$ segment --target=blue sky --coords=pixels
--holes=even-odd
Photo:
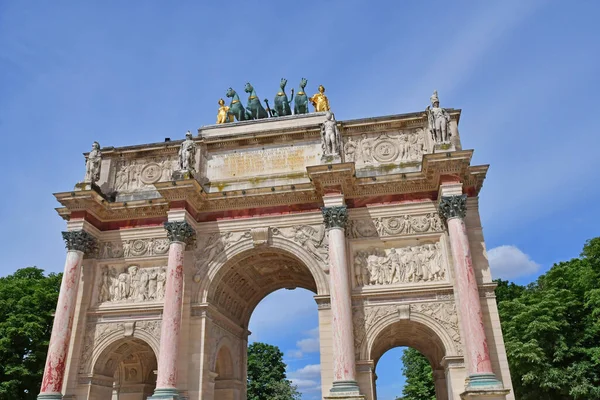
[[[475,148],[474,164],[492,164],[481,195],[481,214],[488,248],[494,275],[528,283],[555,263],[578,255],[585,240],[598,234],[599,216],[597,174],[599,167],[597,98],[600,87],[599,2],[535,1],[510,0],[478,2],[327,1],[323,2],[160,2],[156,1],[18,2],[0,1],[0,133],[5,147],[0,160],[5,190],[0,202],[2,258],[0,276],[34,264],[49,271],[61,271],[65,257],[60,233],[65,223],[55,214],[53,192],[67,191],[84,176],[84,153],[95,139],[107,147],[162,141],[164,137],[183,138],[185,132],[214,122],[218,100],[230,85],[240,91],[249,80],[262,98],[275,95],[280,77],[289,79],[288,91],[306,76],[310,93],[323,83],[338,120],[423,110],[433,90],[438,89],[442,106],[464,109],[459,127],[464,148]],[[318,353],[310,352],[311,330],[316,327],[316,307],[309,294],[300,291],[271,294],[258,308],[252,322],[277,326],[275,337],[255,328],[258,339],[278,344],[285,351],[291,375],[308,380],[318,364]],[[380,400],[387,400],[400,393],[398,357],[385,355],[378,368]],[[307,305],[294,315],[293,323],[269,319],[269,309],[281,303]]]

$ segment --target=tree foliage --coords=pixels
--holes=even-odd
[[[526,287],[520,296],[499,303],[499,310],[516,397],[523,400],[534,399],[600,399],[600,237],[587,242],[580,257],[556,264],[544,275],[540,276],[536,282]]]
[[[503,334],[516,398],[523,400],[537,399],[560,400],[600,399],[600,237],[587,241],[579,258],[556,264],[536,281],[526,286],[521,286],[498,279],[496,293]],[[404,358],[404,373],[411,388],[419,388],[420,393],[427,393],[424,388],[433,389],[433,380],[423,372],[423,365]],[[404,352],[411,358],[415,350]],[[430,397],[403,397],[413,399]]]
[[[17,271],[12,275],[0,278],[0,399],[35,399],[39,392],[53,321],[53,313],[56,307],[62,274],[51,274],[44,276],[43,270],[33,267],[28,267]]]
[[[286,379],[286,366],[283,360],[283,354],[277,346],[267,344],[258,342],[254,342],[248,346],[248,367],[247,390],[247,400],[254,400],[272,399],[277,400],[295,400],[300,399],[300,395],[297,390],[296,386],[292,385],[290,381]]]
[[[397,400],[436,400],[432,368],[429,361],[419,352],[412,348],[406,348],[402,355],[403,373],[407,379],[403,390],[403,396]]]

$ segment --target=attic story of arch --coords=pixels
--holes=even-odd
[[[292,114],[291,103],[294,99],[293,115],[309,114],[309,102],[314,106],[314,112],[327,112],[326,120],[321,124],[321,136],[324,160],[339,159],[341,147],[341,138],[337,127],[337,123],[331,111],[329,100],[325,94],[325,89],[323,85],[319,85],[317,93],[310,98],[303,92],[308,80],[302,78],[300,84],[300,90],[294,98],[293,88],[289,101],[285,91],[286,79],[282,78],[280,84],[280,91],[276,95],[273,109],[269,108],[268,100],[265,99],[266,109],[262,106],[254,88],[250,83],[246,83],[245,92],[249,93],[247,106],[244,108],[237,93],[231,87],[227,91],[227,97],[232,98],[230,106],[226,106],[223,99],[219,100],[219,109],[217,119],[217,124],[234,123],[234,117],[238,121],[244,121],[287,116]],[[450,116],[446,110],[440,107],[440,103],[437,91],[434,91],[430,99],[431,105],[426,107],[425,112],[428,119],[428,129],[435,144],[449,145],[451,133],[449,127]],[[99,142],[94,142],[86,161],[86,174],[83,184],[93,184],[99,179],[102,154]],[[192,133],[187,130],[186,139],[182,144],[179,153],[179,168],[177,172],[193,172],[193,167],[196,149],[196,145],[192,138]]]

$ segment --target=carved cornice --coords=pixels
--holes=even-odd
[[[188,244],[192,243],[195,239],[195,231],[190,224],[185,221],[174,221],[172,222],[165,222],[164,226],[167,232],[168,239],[172,242],[182,242]]]
[[[467,195],[443,196],[440,201],[439,206],[440,215],[441,215],[447,220],[453,218],[464,218],[466,214],[466,207]]]
[[[87,255],[91,254],[95,252],[97,248],[97,242],[95,238],[91,235],[85,231],[81,230],[82,231],[74,231],[62,232],[62,236],[65,242],[66,247],[69,251],[73,250],[82,252]]]
[[[346,206],[335,206],[331,207],[322,207],[321,210],[323,214],[324,220],[325,225],[327,229],[338,228],[344,229],[348,220],[348,214]]]

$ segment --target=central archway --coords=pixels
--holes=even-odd
[[[316,295],[328,291],[327,276],[320,264],[311,258],[302,247],[295,248],[288,243],[273,243],[273,245],[249,249],[239,248],[237,252],[229,255],[226,260],[208,271],[207,283],[203,295],[206,303],[213,307],[221,317],[222,322],[231,323],[241,329],[236,333],[231,329],[224,329],[214,317],[211,321],[206,338],[207,350],[211,355],[208,364],[209,368],[208,375],[212,381],[215,398],[242,399],[246,390],[247,362],[246,350],[248,345],[249,325],[250,319],[256,307],[266,296],[280,289],[293,289],[300,288],[308,290]],[[302,259],[309,259],[309,265]]]

